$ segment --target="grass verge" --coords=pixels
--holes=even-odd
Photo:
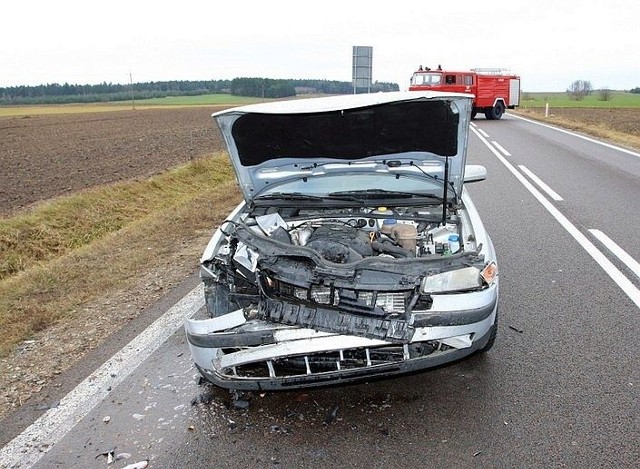
[[[34,247],[28,250],[47,253],[44,258],[30,260],[21,271],[5,277],[0,284],[0,356],[6,356],[14,346],[61,319],[73,318],[82,304],[100,297],[110,290],[131,285],[148,270],[162,264],[163,258],[204,232],[209,233],[240,200],[232,170],[226,158],[221,156],[194,162],[146,181],[129,182],[96,189],[70,197],[53,201],[24,214],[2,222],[23,223],[31,219],[30,244]],[[56,222],[49,223],[46,228],[38,228],[34,221],[46,222],[51,213],[55,213]],[[194,269],[203,245],[193,246]],[[25,250],[14,244],[15,249]]]
[[[6,218],[0,218],[0,280],[32,267],[39,262],[51,260],[90,243],[106,235],[117,231],[128,224],[156,212],[167,209],[215,185],[233,179],[233,173],[227,160],[219,157],[202,159],[143,181],[114,184],[84,191],[68,197],[53,199],[40,204],[27,212]]]

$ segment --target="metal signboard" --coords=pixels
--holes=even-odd
[[[354,94],[365,93],[370,93],[372,80],[372,62],[373,48],[369,46],[353,46],[352,78]]]

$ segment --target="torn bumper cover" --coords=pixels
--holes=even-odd
[[[483,291],[456,295],[455,301],[449,296],[434,297],[433,309],[427,314],[416,314],[393,325],[379,323],[380,329],[403,331],[398,337],[382,339],[324,331],[298,326],[275,323],[261,319],[248,319],[242,309],[209,319],[186,319],[185,328],[192,356],[200,373],[213,383],[224,388],[248,390],[272,390],[327,386],[403,374],[435,367],[461,359],[484,347],[489,340],[498,311],[497,284]],[[474,305],[474,309],[465,311],[458,309],[464,301]]]

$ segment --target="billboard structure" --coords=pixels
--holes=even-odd
[[[372,73],[372,62],[373,48],[369,46],[353,46],[352,75],[353,89],[354,94],[365,93],[371,93]]]

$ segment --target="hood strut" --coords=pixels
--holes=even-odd
[[[442,227],[446,225],[447,209],[447,203],[449,179],[449,157],[445,156],[444,178],[443,199],[442,223]]]

